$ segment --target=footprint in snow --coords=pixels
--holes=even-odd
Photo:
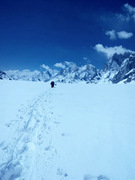
[[[84,175],[84,180],[111,180],[109,178],[103,175],[99,175],[97,178],[97,176],[93,176],[88,174],[86,175]]]
[[[63,177],[68,177],[68,174],[64,172],[63,171],[62,169],[58,168],[57,171],[57,175],[59,175]]]

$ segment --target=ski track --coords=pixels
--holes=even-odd
[[[48,89],[48,90],[27,103],[26,106],[24,104],[18,111],[17,120],[12,121],[10,124],[7,124],[10,128],[18,126],[17,127],[14,137],[10,139],[8,143],[4,142],[0,143],[0,149],[3,153],[3,162],[0,166],[0,180],[37,180],[36,178],[38,177],[38,180],[75,180],[76,179],[69,174],[61,167],[57,166],[57,161],[60,157],[59,153],[58,153],[56,148],[52,146],[53,130],[59,126],[60,122],[52,111],[52,98],[54,93],[53,89]],[[109,178],[103,175],[95,176],[89,174],[85,174],[82,180],[110,180]],[[60,136],[66,136],[63,132]],[[51,176],[51,173],[54,173],[54,176]],[[51,178],[58,177],[54,179]]]
[[[0,180],[11,180],[15,179],[20,180],[26,179],[24,180],[34,180],[34,174],[36,173],[37,174],[39,169],[48,166],[51,168],[52,166],[51,162],[53,157],[57,155],[57,151],[56,150],[51,144],[51,137],[50,132],[51,130],[50,125],[54,124],[54,126],[56,126],[60,123],[56,123],[55,118],[52,118],[53,114],[51,111],[50,103],[51,101],[51,93],[49,90],[44,93],[40,95],[29,103],[29,105],[25,107],[23,107],[19,110],[18,119],[19,120],[14,121],[12,125],[15,123],[18,123],[18,127],[16,131],[16,135],[13,137],[18,137],[16,138],[11,140],[11,143],[9,144],[2,143],[0,146],[3,151],[7,153],[5,154],[10,154],[10,158],[8,155],[7,157],[8,159],[2,164],[0,164],[1,169],[0,174]],[[40,173],[39,175],[39,179],[45,179]],[[45,168],[42,170],[44,175],[46,175]],[[45,164],[39,164],[43,162]],[[40,151],[37,150],[40,149]]]

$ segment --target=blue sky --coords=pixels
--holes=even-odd
[[[54,64],[66,61],[71,61],[81,65],[88,63],[94,64],[97,68],[102,68],[106,60],[109,56],[108,54],[115,47],[115,49],[124,48],[129,50],[135,51],[135,3],[131,0],[121,0],[117,1],[107,0],[93,0],[95,1],[87,0],[11,0],[1,0],[0,3],[0,69],[3,70],[16,69],[23,70],[21,69],[39,70],[41,65],[44,64],[53,67]]]

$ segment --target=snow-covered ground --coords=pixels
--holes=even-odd
[[[106,84],[102,85],[100,84],[94,85],[82,83],[74,84],[57,84],[56,88],[51,88],[49,83],[38,82],[8,81],[0,81],[0,180],[87,180],[135,180],[135,107],[135,84],[116,84],[118,85]]]

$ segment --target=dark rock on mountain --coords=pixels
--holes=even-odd
[[[117,83],[121,81],[128,82],[132,82],[130,81],[135,80],[135,54],[130,54],[129,56],[125,58],[125,59],[122,63],[117,74],[113,77],[112,81],[113,83]]]
[[[110,82],[115,83],[117,83],[124,80],[124,79],[128,81],[127,82],[134,80],[134,70],[133,70],[135,67],[135,54],[133,53],[131,53],[127,52],[129,53],[119,54],[114,54],[112,58],[108,60],[108,61],[105,65],[105,66],[101,71],[101,77],[102,81]]]
[[[4,72],[0,70],[0,80],[6,79],[11,80],[11,78]]]

